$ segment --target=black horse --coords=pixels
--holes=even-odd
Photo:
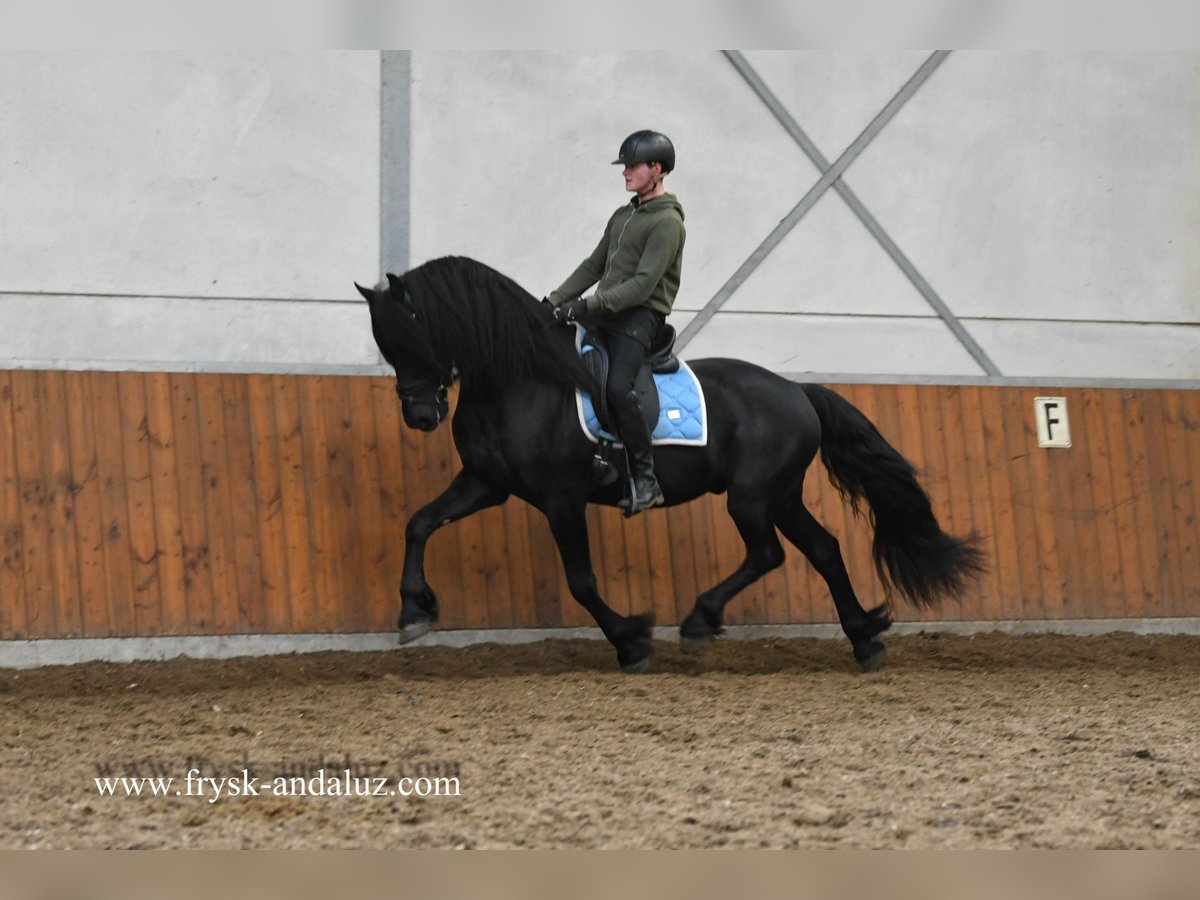
[[[598,488],[592,476],[594,445],[582,434],[575,408],[575,389],[594,390],[593,379],[576,354],[573,328],[556,325],[546,306],[501,273],[468,258],[449,257],[422,264],[377,291],[355,285],[369,303],[374,339],[394,370],[406,426],[431,432],[449,415],[447,390],[457,378],[461,386],[451,430],[464,467],[447,489],[408,521],[399,624],[402,642],[418,638],[438,617],[437,600],[424,575],[424,550],[436,529],[517,495],[542,512],[550,523],[574,598],[594,617],[626,672],[644,672],[650,659],[652,615],[620,616],[599,596],[590,554],[585,509],[588,502],[616,506],[622,497],[622,484]],[[734,595],[783,563],[784,553],[776,531],[799,548],[828,584],[845,634],[862,669],[870,672],[883,664],[884,646],[875,638],[892,624],[886,605],[864,611],[851,585],[837,542],[802,505],[802,487],[807,469],[819,450],[834,485],[855,510],[865,497],[874,527],[873,558],[880,579],[917,606],[931,606],[945,596],[958,596],[982,564],[975,537],[960,540],[942,531],[911,465],[891,447],[862,413],[834,392],[817,385],[793,383],[752,364],[727,358],[689,361],[706,394],[710,438],[704,447],[657,446],[654,466],[668,505],[684,503],[706,493],[727,493],[727,508],[747,548],[744,563],[721,583],[701,594],[680,628],[685,647],[694,650],[722,631],[723,609]]]

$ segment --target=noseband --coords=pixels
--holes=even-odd
[[[448,385],[435,375],[417,379],[403,384],[397,379],[396,392],[404,406],[434,406],[435,416],[438,423],[442,421],[442,409],[448,405]],[[453,369],[448,373],[451,383],[457,375],[457,370]]]

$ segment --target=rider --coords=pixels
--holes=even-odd
[[[654,473],[651,438],[633,385],[636,374],[671,309],[679,287],[685,234],[683,209],[674,194],[666,193],[662,179],[675,167],[675,150],[670,140],[661,133],[644,129],[627,136],[613,165],[622,164],[626,190],[635,194],[629,203],[613,213],[596,248],[548,298],[560,322],[578,321],[605,333],[611,359],[606,398],[616,430],[624,444],[632,478],[632,496],[622,503],[628,516],[666,502]],[[586,298],[580,295],[599,281],[596,291]]]

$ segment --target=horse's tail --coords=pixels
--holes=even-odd
[[[960,597],[969,580],[985,569],[976,533],[962,540],[944,532],[935,518],[928,495],[918,482],[913,466],[888,443],[862,412],[836,393],[821,386],[808,384],[801,386],[817,412],[822,428],[820,451],[831,481],[845,500],[859,513],[859,501],[865,497],[874,529],[873,556],[876,570],[885,587],[898,589],[915,607],[935,606],[944,596]]]

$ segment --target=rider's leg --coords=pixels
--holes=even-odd
[[[650,431],[645,421],[634,386],[634,378],[643,362],[653,334],[643,343],[639,336],[618,332],[611,334],[609,339],[610,367],[607,397],[608,407],[612,414],[613,424],[625,447],[631,475],[631,495],[626,514],[632,515],[644,509],[660,505],[665,502],[653,469],[653,454]]]

